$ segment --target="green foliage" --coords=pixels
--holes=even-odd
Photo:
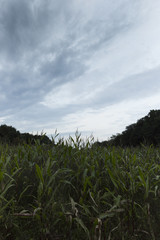
[[[16,145],[24,143],[29,144],[30,144],[34,145],[36,141],[40,141],[41,144],[51,144],[52,142],[46,135],[42,133],[41,135],[35,135],[27,133],[21,133],[14,128],[15,127],[9,126],[8,126],[4,124],[0,126],[0,143],[3,144],[7,144],[5,143],[12,145]]]
[[[20,132],[16,130],[16,129],[11,126],[8,126],[4,124],[5,125],[1,125],[0,128],[0,139],[2,143],[7,143],[11,144],[16,143],[16,142],[20,135]]]
[[[144,144],[150,145],[152,144],[156,146],[160,144],[160,110],[151,110],[148,115],[143,118],[142,118],[135,123],[130,125],[125,128],[127,129],[120,134],[114,135],[113,135],[109,141],[104,141],[106,142],[99,143],[99,145],[104,146],[110,145],[126,147],[127,146],[141,146],[139,145]]]
[[[138,148],[102,147],[89,141],[84,142],[76,132],[75,140],[71,137],[66,141],[61,140],[56,144],[48,145],[44,145],[37,141],[32,145],[27,144],[15,146],[0,145],[0,150],[1,154],[0,161],[0,239],[24,239],[45,240],[49,239],[58,240],[106,240],[126,240],[131,239],[152,240],[160,238],[160,231],[159,227],[160,217],[160,168],[159,164],[160,160],[160,152],[159,148],[143,146]]]

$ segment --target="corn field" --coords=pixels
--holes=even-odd
[[[129,148],[111,147],[103,148],[94,144],[89,140],[84,142],[78,134],[74,140],[71,136],[67,141],[60,139],[57,144],[45,145],[41,145],[37,140],[34,145],[27,144],[16,146],[0,145],[0,240],[89,240],[155,240],[160,239],[160,149],[152,146],[142,146],[138,148]]]

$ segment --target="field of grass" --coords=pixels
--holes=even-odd
[[[14,147],[6,145],[0,145],[0,240],[62,240],[153,240],[160,239],[160,148],[142,146],[138,148],[126,148],[126,149],[110,147],[104,148],[94,145],[89,141],[83,142],[78,134],[75,141],[70,137],[65,143],[62,139],[55,145],[46,146],[41,144],[37,141],[35,145],[23,145]]]

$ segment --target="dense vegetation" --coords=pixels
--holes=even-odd
[[[65,143],[61,138],[57,144],[45,145],[36,140],[34,145],[27,144],[12,146],[6,144],[0,145],[0,240],[11,240],[31,239],[38,240],[88,240],[134,240],[138,239],[145,240],[151,240],[160,239],[160,230],[159,226],[160,218],[160,149],[150,146],[151,147],[131,148],[110,147],[104,148],[92,144],[88,141],[84,143],[78,134],[75,141],[70,137]]]
[[[54,138],[52,141],[45,135],[41,136],[27,133],[21,133],[11,126],[3,125],[0,126],[0,240],[29,240],[129,240],[153,240],[160,239],[160,230],[159,226],[160,218],[160,150],[158,146],[160,142],[160,110],[152,110],[147,116],[137,121],[137,123],[128,126],[124,132],[112,137],[110,141],[106,141],[98,144],[88,140],[85,143],[77,132],[74,140],[71,136],[66,142],[62,138],[55,144]]]
[[[126,128],[121,134],[113,135],[110,140],[101,142],[97,142],[96,144],[100,146],[109,146],[107,145],[126,147],[130,146],[131,147],[139,146],[142,144],[151,145],[152,143],[155,147],[156,146],[160,144],[160,110],[151,110],[148,114],[148,115],[140,119],[135,123],[128,126]],[[36,140],[39,140],[41,144],[51,144],[51,140],[45,135],[41,136],[42,135],[35,135],[27,133],[21,133],[14,128],[15,127],[5,125],[1,125],[0,128],[0,143],[6,143],[14,145],[20,144],[21,143],[34,144]]]
[[[38,135],[35,135],[27,133],[21,133],[13,127],[12,126],[8,126],[4,124],[0,126],[0,143],[7,143],[11,145],[16,145],[24,143],[30,144],[34,144],[35,142],[35,140],[39,140],[42,145],[42,143],[46,144],[50,144],[51,142],[51,141],[47,136],[43,134],[43,136],[36,134]]]
[[[155,146],[160,144],[160,110],[151,110],[148,115],[144,117],[137,121],[137,123],[132,124],[126,127],[126,130],[119,134],[112,136],[110,140],[109,141],[105,141],[98,144],[105,146],[109,144],[109,145],[120,146],[124,147],[125,146],[137,146],[141,144],[141,143],[151,145],[151,144],[155,145]]]

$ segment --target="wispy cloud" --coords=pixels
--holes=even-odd
[[[144,99],[154,98],[150,107],[158,106],[153,95],[159,94],[160,56],[160,34],[157,23],[160,19],[160,1],[140,0],[131,1],[127,0],[112,1],[106,0],[79,0],[75,1],[49,0],[35,0],[31,1],[25,0],[1,0],[0,19],[0,104],[1,113],[0,121],[14,126],[24,131],[38,131],[43,128],[49,133],[57,127],[62,132],[71,132],[78,127],[85,132],[92,131],[98,136],[102,136],[102,132],[108,136],[107,129],[112,129],[117,131],[132,118],[140,116],[133,111],[134,102],[141,101],[143,110]],[[131,103],[127,110],[129,117],[127,121],[119,120],[119,112],[116,106],[122,106],[121,111],[124,115],[125,104]],[[113,115],[116,123],[116,128],[111,127]],[[106,111],[111,113],[107,116]],[[145,106],[146,111],[150,110]]]

